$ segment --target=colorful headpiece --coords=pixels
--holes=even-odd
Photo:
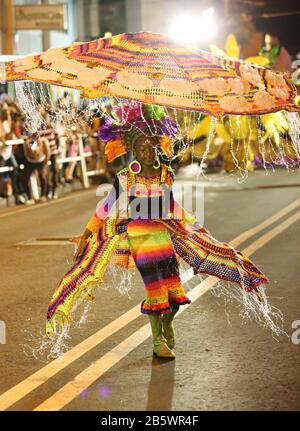
[[[133,144],[135,140],[142,136],[153,137],[158,137],[158,145],[166,156],[170,157],[173,151],[173,146],[176,138],[177,128],[175,121],[168,116],[162,107],[154,105],[148,105],[137,102],[132,102],[114,106],[111,114],[106,116],[103,124],[99,129],[99,135],[102,141],[106,142],[105,151],[104,151],[108,162],[112,161],[116,158],[127,153]]]

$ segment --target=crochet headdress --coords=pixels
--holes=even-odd
[[[102,141],[106,142],[105,148],[104,152],[108,162],[112,162],[116,158],[125,154],[132,149],[133,142],[141,136],[152,137],[157,137],[157,147],[161,149],[164,155],[168,158],[173,154],[173,148],[176,138],[177,128],[176,123],[168,114],[163,107],[153,105],[143,104],[139,102],[126,102],[112,107],[110,114],[105,116],[103,124],[99,129],[99,135]]]

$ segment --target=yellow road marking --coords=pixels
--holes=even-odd
[[[140,306],[138,305],[119,317],[73,348],[62,356],[54,360],[39,370],[4,393],[0,397],[0,410],[4,410],[8,408],[13,404],[31,392],[44,383],[50,378],[66,367],[89,351],[125,326],[140,315]]]
[[[72,194],[72,195],[60,198],[58,200],[54,200],[41,204],[37,204],[30,206],[24,206],[23,208],[19,208],[11,211],[7,211],[4,213],[0,213],[0,218],[3,218],[8,217],[12,215],[16,215],[25,212],[36,209],[41,209],[47,207],[51,205],[57,204],[74,198],[79,197],[83,194],[87,194],[87,191],[91,191],[89,190],[82,190],[84,191],[79,191]]]
[[[137,347],[151,335],[150,324],[148,323],[135,332],[106,354],[84,370],[46,400],[34,409],[34,411],[56,411],[61,409],[77,397],[85,389],[90,386],[106,372]],[[244,254],[248,249],[248,257],[259,249],[277,235],[278,235],[298,220],[300,219],[300,211],[299,211],[280,224],[242,251]],[[210,276],[200,283],[187,294],[190,299],[195,301],[214,285],[218,282],[218,278],[214,276]],[[180,312],[185,311],[181,308]]]
[[[127,338],[79,374],[44,402],[34,409],[34,411],[57,411],[77,397],[85,389],[98,379],[149,337],[151,335],[150,324],[146,324],[140,328]],[[209,276],[186,295],[192,300],[197,299],[213,286],[219,280],[215,277]],[[183,312],[186,306],[182,306],[175,317]]]
[[[230,244],[234,247],[238,246],[241,243],[245,241],[249,238],[253,236],[262,230],[266,228],[296,208],[300,205],[300,198],[299,198],[287,206],[276,213],[272,216],[256,226],[244,232],[238,236],[233,240],[232,240]]]
[[[294,223],[298,221],[300,217],[300,211],[298,211],[298,212],[294,214],[287,219],[282,222],[282,223],[263,235],[243,250],[244,254],[248,256],[249,255],[254,254],[252,253],[262,247],[272,239],[278,235],[285,230]]]
[[[137,305],[127,312],[70,350],[61,357],[56,359],[39,370],[16,385],[0,395],[0,410],[5,410],[44,383],[49,379],[93,348],[138,317],[140,316],[140,305]],[[300,198],[287,207],[281,210],[256,227],[240,235],[231,241],[230,244],[236,247],[241,243],[250,238],[254,233],[258,233],[258,229],[264,229],[300,204]],[[192,291],[188,293],[189,297],[193,296],[199,286],[195,286]],[[206,281],[214,277],[208,277],[201,283],[202,287],[206,285]],[[210,288],[208,287],[202,294]],[[289,219],[282,223],[286,223]],[[251,254],[254,252],[250,250]],[[186,273],[190,271],[189,268]]]

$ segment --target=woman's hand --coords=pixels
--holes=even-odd
[[[256,296],[259,302],[262,303],[263,301],[261,296],[257,288],[255,288],[254,290],[253,288],[252,294],[253,292]]]
[[[86,229],[84,233],[76,236],[70,239],[70,242],[72,242],[76,244],[78,244],[76,251],[74,255],[74,261],[76,261],[78,257],[80,257],[83,253],[88,242],[91,234],[92,232],[87,229]]]
[[[69,241],[73,243],[78,243],[76,244],[80,243],[81,237],[82,239],[82,234],[78,234],[80,235],[74,236],[74,237],[69,239]]]
[[[78,259],[78,257],[82,256],[82,255],[89,240],[87,239],[89,238],[81,238],[80,242],[79,243],[73,258],[74,262]]]

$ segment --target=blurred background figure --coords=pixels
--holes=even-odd
[[[45,136],[48,140],[49,146],[49,159],[51,163],[49,169],[50,175],[48,181],[48,197],[51,199],[57,199],[58,195],[57,194],[58,172],[58,165],[57,161],[59,153],[60,147],[60,142],[58,134],[54,130],[50,130],[50,132]]]
[[[35,202],[33,198],[32,190],[30,182],[31,175],[36,171],[38,172],[38,177],[40,182],[41,190],[41,196],[39,201],[42,203],[47,201],[47,197],[48,183],[47,179],[48,175],[48,162],[50,153],[47,141],[44,137],[40,137],[35,140],[31,137],[29,137],[25,140],[24,147],[25,160],[24,171],[24,183],[25,191],[28,197],[27,204],[34,204]]]
[[[5,105],[1,111],[0,116],[0,167],[9,167],[14,169],[7,172],[1,174],[1,189],[0,194],[1,192],[2,197],[9,197],[12,193],[14,196],[16,206],[17,205],[26,203],[22,194],[19,184],[19,167],[16,159],[13,152],[13,148],[11,144],[6,144],[6,141],[16,139],[16,136],[14,132],[14,127],[15,123],[13,119],[7,106]]]
[[[67,157],[74,157],[78,156],[78,139],[76,126],[72,126],[72,132],[69,134],[67,144]],[[67,165],[66,169],[65,170],[65,182],[68,183],[73,183],[73,176],[77,161],[70,161]]]
[[[265,36],[265,43],[259,51],[259,55],[266,57],[269,61],[269,66],[278,71],[282,72],[286,72],[291,73],[292,60],[291,56],[285,47],[281,45],[277,36],[274,36],[267,33]]]

